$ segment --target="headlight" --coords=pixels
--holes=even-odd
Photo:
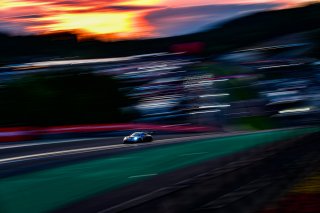
[[[134,137],[135,142],[137,139],[138,141],[138,137]]]

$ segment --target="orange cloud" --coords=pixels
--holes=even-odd
[[[0,4],[0,18],[4,18],[7,23],[21,23],[25,31],[31,33],[49,33],[61,31],[73,31],[79,33],[81,37],[92,36],[94,35],[104,39],[142,37],[149,37],[152,33],[152,28],[143,18],[146,12],[158,8],[153,6],[156,5],[162,0],[116,0],[106,1],[102,0],[98,1],[84,0],[73,1],[63,0],[49,0],[45,1],[35,0],[3,0]]]
[[[164,7],[180,7],[217,4],[272,4],[279,3],[282,5],[295,5],[299,3],[303,3],[310,0],[214,0],[120,0],[0,0],[0,31],[5,30],[9,32],[18,34],[25,33],[34,33],[38,34],[47,33],[52,33],[62,31],[72,31],[77,33],[82,37],[91,37],[93,36],[105,39],[117,39],[147,37],[158,35],[160,34],[154,29],[160,26],[153,24],[146,17],[152,13]],[[166,25],[176,26],[169,21]],[[199,22],[204,22],[200,19]]]

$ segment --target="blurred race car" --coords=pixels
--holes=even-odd
[[[123,139],[123,143],[136,143],[147,142],[151,142],[153,141],[153,137],[152,137],[151,133],[140,132],[136,132],[130,135],[131,136],[127,136]]]

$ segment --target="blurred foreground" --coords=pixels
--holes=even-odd
[[[133,41],[104,42],[92,40],[78,41],[75,35],[65,33],[41,36],[0,36],[0,44],[9,50],[2,59],[0,70],[0,126],[33,129],[80,125],[84,128],[95,124],[104,125],[123,123],[130,125],[137,123],[144,124],[187,126],[199,126],[213,128],[217,131],[258,130],[301,125],[319,124],[320,89],[319,66],[319,22],[316,21],[319,4],[312,4],[307,6],[255,14],[243,17],[224,23],[219,27],[198,33],[178,37]],[[257,25],[256,19],[263,21],[264,25]],[[3,133],[12,131],[3,129]]]
[[[1,126],[35,129],[52,127],[60,129],[81,126],[84,130],[98,124],[106,126],[110,125],[110,130],[116,130],[113,125],[126,123],[131,126],[129,130],[134,130],[135,123],[140,130],[139,124],[165,126],[200,126],[219,131],[258,130],[301,125],[311,125],[319,123],[320,92],[319,65],[318,61],[305,55],[313,44],[302,42],[306,37],[299,35],[292,36],[269,41],[256,46],[227,53],[215,58],[185,55],[178,53],[161,53],[120,58],[54,61],[46,61],[13,65],[2,67],[0,95],[2,101],[0,106]],[[2,130],[10,132],[10,128]],[[125,127],[119,130],[126,131]]]

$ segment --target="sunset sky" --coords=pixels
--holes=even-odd
[[[176,35],[188,33],[203,29],[216,23],[248,13],[257,11],[274,9],[294,6],[303,3],[311,1],[309,0],[0,0],[0,32],[10,33],[15,35],[26,34],[40,34],[64,31],[70,31],[75,32],[81,37],[85,37],[92,36],[107,40],[114,39],[142,38],[147,37],[160,37]]]

